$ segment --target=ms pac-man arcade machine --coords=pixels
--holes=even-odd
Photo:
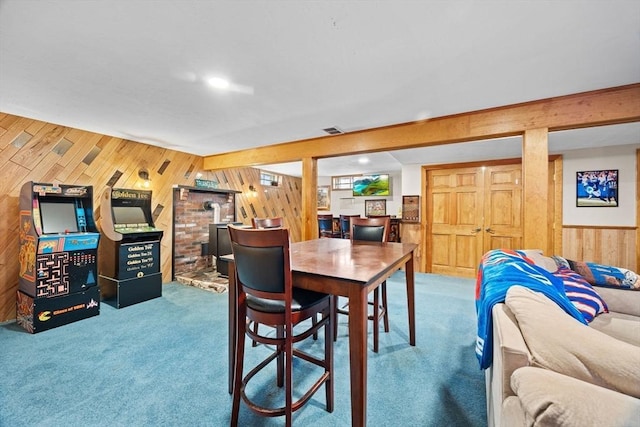
[[[100,237],[93,218],[93,191],[92,186],[54,184],[26,182],[21,189],[19,205],[20,209],[19,250],[19,288],[17,292],[17,323],[31,333],[36,333],[99,314],[100,290],[97,284],[97,250]]]

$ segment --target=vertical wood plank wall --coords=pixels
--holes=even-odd
[[[260,170],[255,168],[239,168],[207,172],[208,179],[220,182],[220,188],[231,189],[242,191],[242,193],[236,195],[236,204],[237,208],[236,219],[250,226],[252,217],[282,217],[285,225],[289,229],[291,241],[295,242],[301,240],[301,230],[302,178],[283,175],[282,185],[276,186],[261,186],[260,181]],[[253,192],[250,187],[254,188]]]
[[[636,227],[612,227],[580,226],[564,225],[562,233],[563,246],[562,257],[573,260],[580,260],[621,267],[636,271],[638,268],[635,250],[636,246]]]
[[[198,173],[202,179],[218,180],[220,188],[240,190],[243,194],[236,194],[239,220],[249,225],[255,209],[257,216],[284,216],[294,242],[300,239],[301,178],[284,177],[282,187],[262,188],[259,184],[259,169],[242,168],[213,172],[203,171],[203,157],[67,127],[7,114],[0,113],[0,323],[15,318],[15,303],[18,284],[18,255],[19,193],[23,183],[30,181],[69,184],[93,185],[94,189],[94,214],[99,222],[99,203],[102,192],[107,185],[124,188],[139,188],[142,183],[137,173],[143,167],[149,171],[153,193],[152,210],[161,210],[155,222],[157,227],[165,231],[161,248],[161,265],[164,283],[171,280],[173,185],[192,186]],[[251,184],[258,190],[254,193],[248,190]]]

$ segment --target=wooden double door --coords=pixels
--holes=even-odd
[[[465,277],[475,277],[480,258],[487,250],[499,248],[521,248],[523,239],[522,163],[449,169],[427,170],[426,206],[427,212],[425,270],[434,273]]]

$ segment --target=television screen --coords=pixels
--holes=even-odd
[[[366,175],[358,177],[354,177],[353,184],[353,196],[386,196],[390,195],[389,174],[378,174],[376,175]]]
[[[46,201],[39,201],[40,211],[40,215],[42,223],[42,232],[46,234],[73,232],[79,232],[76,217],[75,205],[72,199],[58,202]]]
[[[142,207],[138,206],[113,206],[112,208],[114,219],[114,224],[147,224],[148,222],[143,211]]]

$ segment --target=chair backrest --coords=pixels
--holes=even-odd
[[[252,224],[253,228],[257,229],[261,229],[278,228],[284,226],[283,217],[276,217],[274,218],[252,218]]]
[[[322,214],[317,216],[318,218],[318,222],[319,230],[320,232],[325,231],[332,232],[333,230],[333,215],[329,214]]]
[[[287,228],[256,229],[240,228],[229,224],[228,229],[235,263],[237,283],[242,287],[243,291],[261,298],[284,300],[289,300],[291,296],[292,277],[290,266],[289,233]]]
[[[341,213],[340,218],[340,230],[343,238],[350,238],[350,219],[354,217],[360,218],[360,215],[342,215]]]
[[[389,234],[390,224],[390,217],[378,217],[358,218],[352,217],[350,221],[350,228],[351,232],[350,239],[353,240],[387,242]]]

